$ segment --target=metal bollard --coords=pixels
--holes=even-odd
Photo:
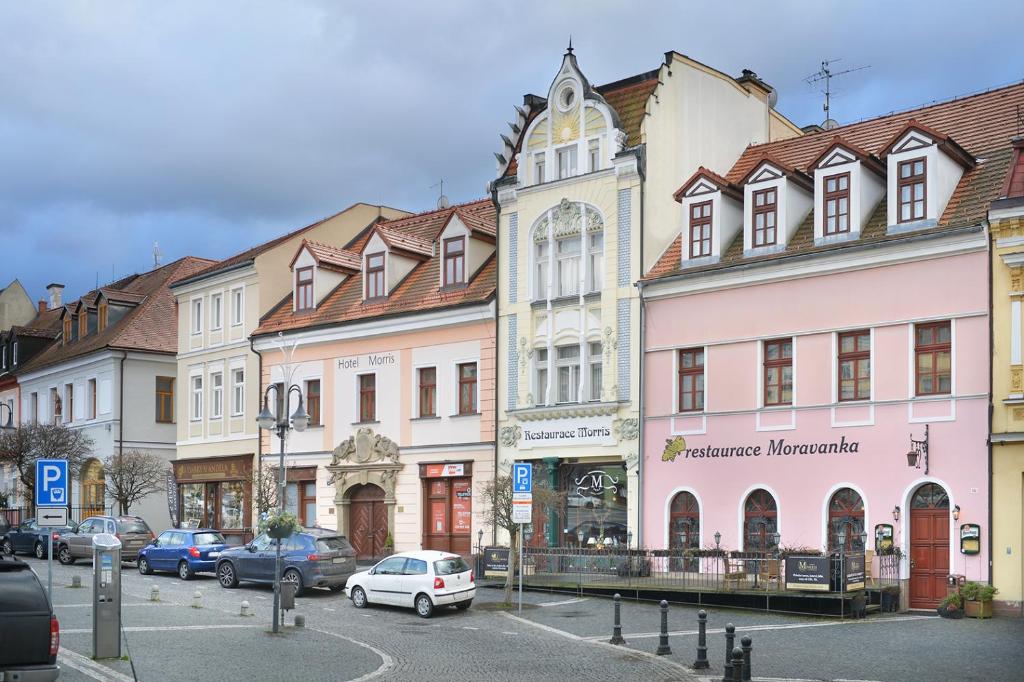
[[[305,624],[305,619],[304,615],[300,614],[296,614],[294,617],[294,627],[299,628],[304,628]]]
[[[613,598],[614,604],[614,613],[613,634],[609,642],[610,644],[617,645],[622,645],[626,643],[622,636],[621,625],[621,617],[620,613],[621,605],[621,598],[620,594],[616,593]]]
[[[671,649],[668,642],[668,602],[663,599],[660,603],[661,618],[660,625],[659,644],[655,654],[659,655],[671,655]]]
[[[151,589],[149,600],[155,602],[160,602],[160,595],[158,586],[153,585]]]
[[[729,622],[725,627],[725,639],[726,645],[724,671],[723,678],[723,682],[732,682],[733,677],[732,654],[734,646],[735,636],[735,626]]]
[[[192,608],[198,609],[202,608],[202,595],[200,591],[196,590],[193,594],[192,601]]]
[[[250,611],[250,603],[246,600],[241,602],[240,615],[244,617],[252,615]]]
[[[698,631],[697,656],[693,666],[694,670],[706,669],[710,666],[707,656],[706,636],[707,614],[703,609],[698,612]]]
[[[741,638],[741,649],[743,653],[742,678],[743,682],[751,682],[751,662],[752,640],[748,635]]]
[[[732,672],[732,682],[742,682],[743,653],[741,648],[737,647],[732,650],[731,664]]]
[[[81,576],[77,575],[72,576],[71,587],[74,588],[81,588],[82,584],[81,583]]]

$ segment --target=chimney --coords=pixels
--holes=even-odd
[[[50,296],[49,307],[53,309],[60,307],[62,304],[62,292],[65,287],[65,285],[58,283],[50,283],[46,288]]]
[[[47,308],[47,302],[43,299],[38,299],[38,313],[42,314],[42,313],[46,312]]]

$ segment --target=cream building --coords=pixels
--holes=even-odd
[[[498,378],[499,466],[505,470],[514,459],[534,461],[536,479],[568,494],[562,509],[535,510],[533,542],[554,545],[639,543],[640,410],[640,302],[635,284],[678,234],[680,217],[672,195],[677,182],[703,165],[730,166],[748,145],[797,135],[802,132],[774,110],[775,92],[750,71],[735,79],[672,51],[658,69],[594,88],[582,72],[570,47],[545,97],[527,94],[498,161],[499,178],[491,186],[499,210],[498,339]]]
[[[252,488],[255,458],[259,451],[259,437],[256,419],[261,402],[260,357],[251,350],[249,337],[262,317],[292,290],[288,264],[303,240],[342,246],[377,221],[408,215],[387,207],[358,203],[332,216],[224,260],[172,284],[178,307],[178,338],[177,377],[171,390],[177,431],[177,456],[174,466],[178,495],[176,524],[218,528],[232,541],[242,541],[254,526]]]

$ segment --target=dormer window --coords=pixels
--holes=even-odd
[[[102,331],[107,327],[108,321],[108,304],[105,302],[101,302],[98,307],[98,331]]]
[[[444,276],[443,285],[448,286],[464,284],[466,280],[465,275],[465,237],[456,237],[444,240],[443,246]]]
[[[308,310],[314,308],[313,279],[313,267],[304,267],[296,270],[296,310]]]
[[[63,342],[65,345],[69,344],[72,340],[72,321],[69,315],[64,319],[63,324]]]
[[[922,220],[926,218],[926,199],[927,163],[924,157],[911,160],[898,162],[898,222],[901,223]]]
[[[83,308],[82,312],[78,314],[79,330],[79,338],[85,338],[88,333],[88,314],[87,310]]]
[[[366,260],[366,271],[365,273],[366,285],[365,299],[372,299],[385,297],[387,293],[385,285],[385,254],[382,252],[367,255]]]
[[[850,173],[843,173],[826,177],[824,181],[824,235],[847,234],[850,230]]]
[[[712,203],[710,200],[690,205],[689,242],[689,250],[690,258],[697,258],[711,255],[712,231]]]
[[[753,246],[757,247],[775,245],[777,228],[777,192],[775,188],[753,191],[752,221],[753,225]]]

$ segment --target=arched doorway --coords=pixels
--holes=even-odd
[[[673,553],[672,570],[698,571],[699,559],[695,557],[686,558],[681,555],[687,549],[697,550],[700,546],[700,514],[699,504],[695,496],[691,492],[683,491],[678,493],[673,497],[670,508],[669,548]]]
[[[373,484],[351,486],[348,492],[350,503],[348,537],[357,553],[357,558],[361,560],[370,560],[383,556],[385,544],[388,533],[388,516],[384,490],[378,486]]]
[[[102,515],[106,513],[105,498],[105,477],[102,465],[99,460],[94,458],[86,461],[81,470],[80,479],[80,504],[81,508],[80,517],[84,518],[91,515]]]
[[[834,493],[829,502],[828,513],[828,552],[837,552],[839,548],[839,531],[845,532],[845,540],[844,553],[857,553],[862,552],[866,549],[860,535],[864,532],[864,508],[863,501],[859,493],[850,488],[841,488]]]
[[[744,505],[744,551],[766,553],[777,548],[777,544],[774,537],[778,527],[777,519],[778,514],[776,501],[770,492],[763,489],[757,489],[749,494]]]
[[[949,542],[950,510],[948,494],[940,485],[929,483],[921,486],[913,494],[910,504],[910,595],[909,602],[911,608],[930,609],[936,607],[945,596],[949,566],[950,547]]]

